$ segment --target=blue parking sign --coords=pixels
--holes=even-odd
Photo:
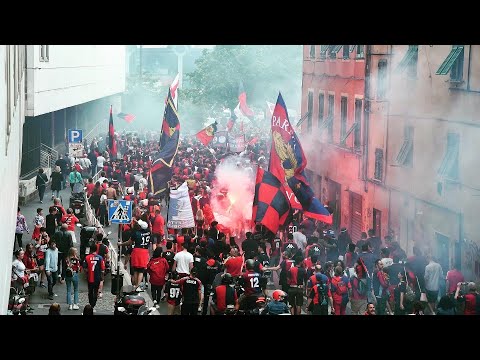
[[[68,142],[71,143],[82,143],[83,139],[83,130],[77,129],[69,129],[68,132]]]
[[[132,216],[132,208],[133,202],[126,200],[108,200],[108,214],[109,222],[112,223],[123,224],[127,224],[131,222]]]

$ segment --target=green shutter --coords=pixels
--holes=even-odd
[[[414,58],[416,54],[417,52],[418,54],[418,45],[412,45],[414,46],[410,46],[407,52],[402,60],[401,60],[396,69],[395,72],[400,73],[404,71]]]
[[[330,51],[331,53],[335,53],[335,54],[339,52],[340,50],[341,48],[342,50],[343,45],[332,45],[332,47]]]
[[[436,75],[446,75],[451,69],[458,57],[462,52],[463,50],[463,46],[454,46],[449,54],[445,60],[441,65],[438,70],[437,69]]]
[[[357,45],[350,45],[350,47],[349,52],[352,53],[355,49]]]

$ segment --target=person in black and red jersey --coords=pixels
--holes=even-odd
[[[196,277],[197,273],[196,268],[192,268],[189,275],[173,282],[180,284],[182,291],[183,296],[181,310],[181,315],[198,315],[199,305],[203,302],[202,285],[201,281]]]
[[[222,277],[222,281],[221,285],[217,286],[214,291],[212,301],[211,308],[210,310],[212,315],[224,315],[227,308],[234,307],[235,310],[238,310],[239,306],[237,294],[234,286],[233,285],[233,278],[231,274],[225,273]]]
[[[96,253],[102,257],[104,259],[105,263],[106,269],[109,269],[110,263],[110,256],[108,246],[102,243],[103,239],[103,234],[99,233],[97,234],[96,235]],[[103,289],[104,281],[102,280],[99,285],[98,298],[101,299],[103,298]]]
[[[245,292],[240,296],[239,303],[239,308],[243,310],[250,310],[256,308],[256,300],[259,295],[261,295],[261,275],[254,270],[255,265],[255,261],[252,259],[248,259],[245,264],[247,271],[242,276],[241,282],[244,288]]]
[[[167,281],[164,294],[167,298],[167,315],[181,315],[180,307],[182,296],[181,288],[180,284],[176,283],[176,280],[178,280],[178,272],[173,272],[169,281]]]
[[[90,253],[85,258],[83,264],[83,268],[86,269],[87,274],[88,288],[88,296],[90,305],[94,308],[96,304],[98,295],[98,291],[100,283],[104,278],[105,264],[104,259],[95,252],[97,248],[96,244],[91,244],[90,249]]]
[[[138,220],[134,226],[134,230],[129,240],[125,242],[119,242],[118,245],[120,247],[134,244],[134,247],[132,251],[130,260],[134,273],[132,280],[132,285],[137,286],[143,281],[143,274],[146,270],[149,259],[149,246],[151,238],[151,233],[148,226],[148,223],[142,220]]]
[[[307,309],[312,312],[313,315],[328,315],[328,308],[329,302],[332,309],[333,314],[333,300],[332,296],[328,282],[328,277],[321,273],[321,268],[317,267],[318,272],[313,275],[309,282],[310,289],[308,298]]]
[[[304,284],[307,280],[307,276],[306,271],[301,265],[303,259],[300,255],[295,258],[295,264],[291,267],[287,273],[287,283],[289,286],[288,294],[289,302],[291,306],[291,311],[292,315],[301,315],[301,308],[303,305],[303,291]]]
[[[264,267],[262,271],[276,271],[281,269],[279,280],[279,284],[283,292],[288,293],[289,286],[287,282],[287,273],[290,269],[295,263],[293,259],[295,253],[293,253],[287,250],[288,251],[283,252],[283,258],[282,262],[278,265],[274,267]],[[287,243],[283,244],[286,245]]]

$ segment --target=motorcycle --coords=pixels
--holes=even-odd
[[[140,286],[136,288],[130,285],[122,286],[119,296],[116,298],[114,306],[114,315],[147,315],[145,308],[149,309],[146,305],[146,301],[144,297],[139,295],[143,291]]]
[[[27,315],[28,307],[27,308],[26,297],[24,291],[18,291],[15,287],[11,287],[10,289],[10,293],[8,306],[7,315]]]
[[[81,192],[77,193],[72,193],[71,198],[70,196],[69,206],[73,211],[75,216],[79,217],[77,218],[85,217],[85,194],[84,192]]]

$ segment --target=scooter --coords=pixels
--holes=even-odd
[[[74,215],[80,218],[85,216],[85,195],[84,191],[79,193],[72,193],[72,195],[70,198],[69,207],[73,209]]]
[[[114,307],[114,315],[144,315],[146,311],[145,308],[149,309],[146,305],[146,301],[144,297],[138,294],[143,291],[140,286],[136,288],[130,285],[122,286],[119,296],[117,296]]]
[[[26,295],[21,291],[19,292],[15,287],[11,287],[10,289],[10,293],[8,306],[7,315],[27,315],[28,308],[26,302]]]

